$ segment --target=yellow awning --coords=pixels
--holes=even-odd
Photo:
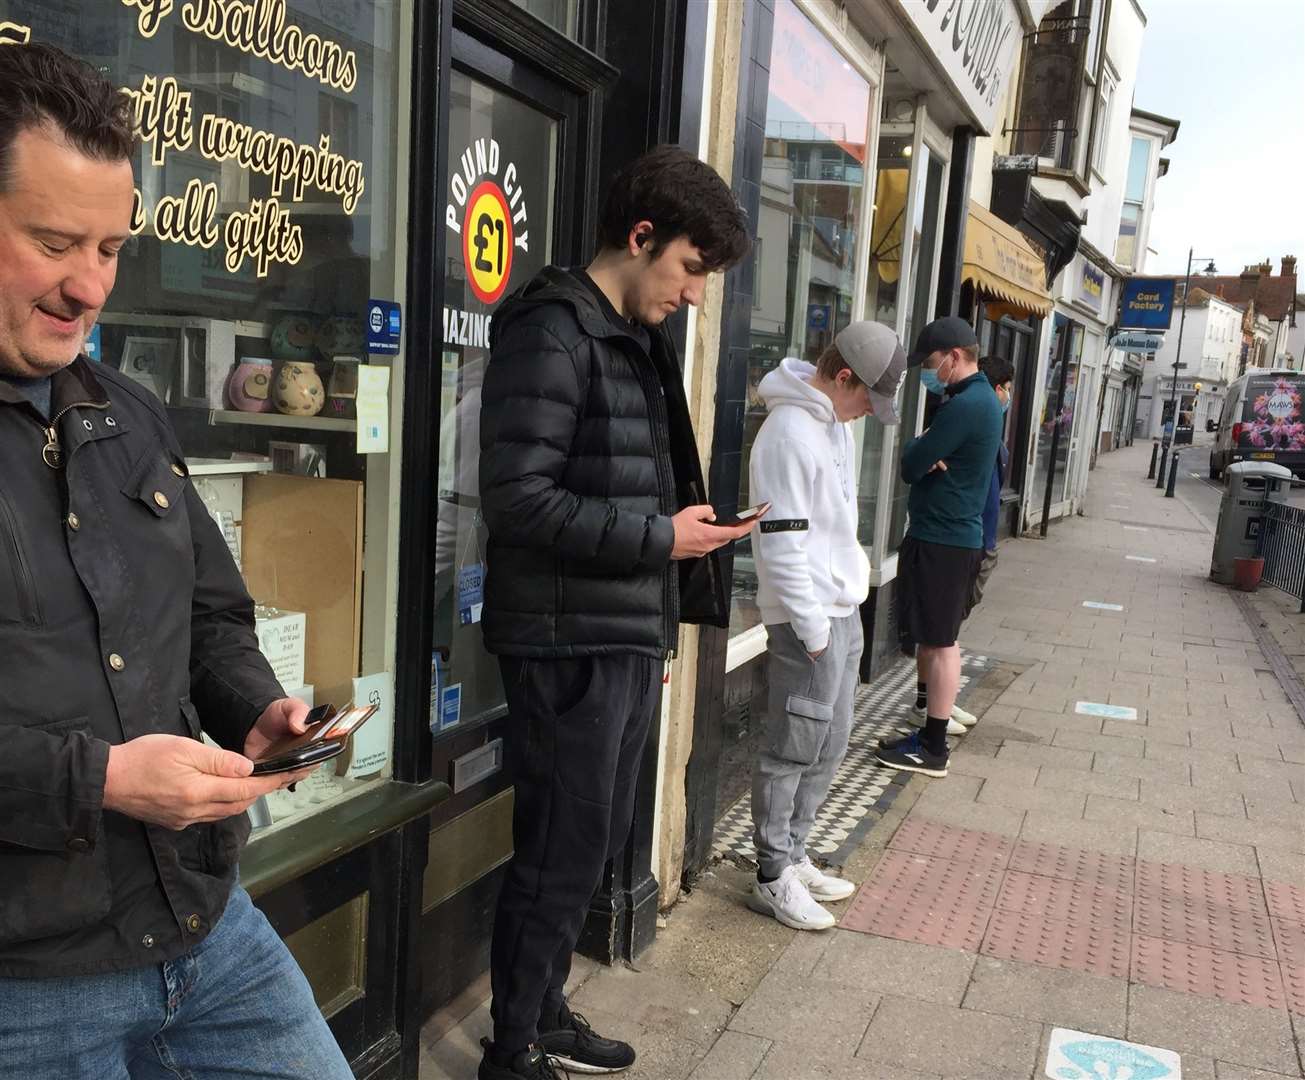
[[[971,200],[966,230],[963,271],[963,280],[972,282],[978,289],[999,303],[987,305],[989,317],[1009,313],[1021,318],[1033,315],[1044,317],[1052,310],[1053,302],[1047,289],[1045,265],[1026,239],[1016,229]]]

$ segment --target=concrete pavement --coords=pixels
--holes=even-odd
[[[797,934],[744,908],[749,875],[723,863],[674,909],[640,970],[587,968],[577,975],[573,1004],[601,1030],[631,1038],[642,1056],[630,1076],[652,1080],[761,1080],[1091,1077],[1072,1068],[1046,1072],[1051,1030],[1069,1028],[1176,1051],[1187,1080],[1258,1080],[1303,1076],[1300,1046],[1305,1027],[1305,727],[1278,682],[1242,609],[1227,590],[1207,582],[1212,524],[1182,498],[1165,500],[1144,478],[1149,444],[1100,457],[1084,516],[1052,525],[1048,539],[1007,541],[989,592],[963,632],[962,645],[1001,661],[966,701],[981,723],[955,746],[948,779],[914,778],[843,870],[864,886],[850,902],[833,906],[841,926],[825,934]],[[424,1046],[423,1078],[471,1077],[488,1014],[481,1004],[451,1033]]]

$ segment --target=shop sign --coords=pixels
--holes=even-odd
[[[1115,335],[1110,341],[1109,348],[1130,353],[1139,353],[1152,355],[1164,345],[1164,335],[1160,334],[1133,332],[1124,332]]]
[[[140,187],[135,188],[131,222],[133,236],[150,229],[162,241],[211,253],[229,276],[250,268],[257,278],[265,278],[273,264],[298,265],[306,249],[303,228],[293,217],[294,206],[303,202],[311,189],[339,200],[345,215],[355,214],[366,188],[364,165],[333,150],[328,133],[306,143],[214,113],[197,112],[192,95],[175,77],[145,74],[137,85],[122,88],[133,105],[133,118],[152,167],[162,172],[174,153],[218,167],[227,162],[270,178],[271,196],[231,211],[222,207],[219,181],[190,177],[182,190],[167,192],[148,206]],[[357,52],[291,22],[285,0],[187,0],[179,6],[179,22],[184,30],[306,76],[346,95],[357,86]],[[178,8],[176,0],[121,0],[121,6],[135,10],[136,31],[145,39],[153,38]],[[0,43],[23,43],[31,39],[31,28],[5,22],[0,25]]]
[[[1016,0],[898,0],[900,7],[927,44],[977,121],[983,134],[989,133],[994,125],[999,104],[1016,62],[1018,46],[1022,38],[1022,25]]]
[[[1128,278],[1122,283],[1119,325],[1121,329],[1166,330],[1171,327],[1176,280],[1169,278]]]
[[[1105,274],[1094,265],[1084,260],[1081,264],[1080,276],[1078,280],[1077,295],[1080,302],[1095,312],[1101,311],[1105,286]]]
[[[469,145],[458,158],[451,176],[445,222],[461,248],[467,283],[478,300],[487,305],[496,303],[507,289],[511,276],[514,250],[529,252],[528,211],[516,164],[504,161],[500,144],[492,137],[480,137]]]

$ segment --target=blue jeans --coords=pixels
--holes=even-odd
[[[237,1077],[288,1080],[352,1080],[353,1074],[317,1006],[308,983],[285,946],[244,889],[236,885],[219,924],[197,948],[161,965],[98,975],[36,979],[0,978],[0,1080],[230,1080]]]

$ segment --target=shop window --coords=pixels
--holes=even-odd
[[[1057,169],[1072,170],[1080,156],[1078,152],[1084,65],[1093,23],[1085,1],[1064,0],[1044,16],[1037,31],[1027,36],[1016,114],[1012,153],[1038,156]]]
[[[1064,500],[1068,481],[1071,444],[1074,435],[1084,334],[1082,326],[1057,314],[1049,346],[1049,354],[1043,393],[1044,406],[1039,430],[1033,477],[1033,507],[1040,511],[1046,488],[1048,473],[1052,466],[1051,450],[1057,413],[1057,399],[1063,370],[1065,388],[1060,410],[1061,430],[1054,463],[1055,473],[1053,480],[1052,505]]]
[[[766,412],[758,392],[761,380],[787,356],[812,362],[851,319],[860,233],[871,87],[790,0],[776,2],[768,91],[758,239],[767,256],[757,269],[752,317],[739,504],[749,505],[748,461],[750,448]],[[760,623],[750,541],[736,544],[730,632],[736,634]]]
[[[430,726],[434,735],[444,736],[490,718],[505,705],[497,662],[484,648],[481,629],[487,531],[479,507],[480,393],[489,356],[489,335],[494,310],[511,291],[528,281],[550,261],[553,241],[558,124],[544,113],[455,69],[450,78],[449,138],[450,188],[445,219],[458,227],[449,229],[445,279],[435,570],[434,627]]]
[[[256,602],[258,639],[285,690],[319,703],[378,702],[381,712],[356,734],[349,752],[291,791],[268,796],[251,810],[256,840],[374,784],[390,774],[393,721],[393,549],[402,391],[400,311],[406,250],[395,224],[403,219],[394,179],[408,170],[395,156],[400,137],[399,21],[385,4],[288,2],[283,24],[318,44],[296,63],[258,43],[187,21],[184,5],[130,5],[88,0],[4,0],[0,17],[89,62],[136,96],[139,114],[161,121],[147,128],[135,167],[142,227],[122,251],[115,290],[88,344],[88,353],[145,386],[165,404],[178,434],[195,488],[218,524]]]
[[[561,33],[573,39],[577,37],[578,21],[578,0],[510,0],[510,2],[523,9]]]
[[[933,317],[933,289],[938,243],[939,216],[945,173],[944,163],[924,145],[921,149],[914,181],[917,187],[914,205],[910,280],[911,298],[904,325],[903,342],[909,352],[915,336]],[[898,450],[910,438],[918,434],[922,390],[917,368],[908,373],[902,394],[901,409],[902,423],[897,444]],[[895,552],[899,548],[907,527],[906,510],[909,489],[894,469],[888,552]]]

